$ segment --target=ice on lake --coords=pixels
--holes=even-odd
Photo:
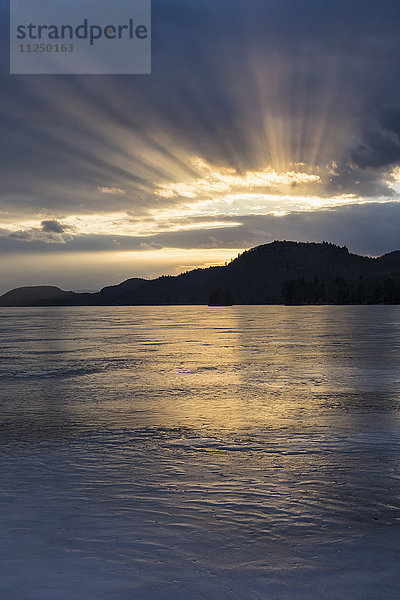
[[[0,597],[6,600],[311,600],[393,600],[400,595],[399,557],[400,553],[400,307],[149,307],[0,309],[0,522]]]

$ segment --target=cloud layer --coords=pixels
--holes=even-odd
[[[138,252],[132,275],[145,253],[178,249],[173,270],[180,266],[179,250],[237,249],[278,239],[311,240],[329,239],[364,253],[377,254],[400,247],[398,197],[400,186],[400,82],[397,76],[400,63],[400,4],[394,1],[368,2],[359,0],[324,3],[319,0],[258,0],[221,3],[210,0],[153,0],[153,72],[151,76],[114,77],[47,77],[9,76],[6,60],[8,7],[0,0],[2,41],[0,117],[1,143],[0,249],[12,257],[34,252],[56,258],[63,255],[103,253]]]

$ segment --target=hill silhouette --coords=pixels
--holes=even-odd
[[[90,305],[190,305],[275,304],[400,304],[400,251],[396,251],[377,258],[362,256],[350,253],[346,247],[340,247],[330,243],[306,243],[282,241],[277,241],[247,250],[225,266],[196,269],[177,276],[163,276],[153,280],[137,278],[129,279],[118,285],[109,286],[96,293],[80,293],[66,292],[54,287],[32,287],[13,290],[0,297],[0,306]]]
[[[44,302],[53,302],[58,301],[64,298],[69,298],[72,292],[66,292],[55,286],[31,286],[29,287],[25,287],[17,288],[8,292],[0,297],[0,306],[16,306],[39,305]]]

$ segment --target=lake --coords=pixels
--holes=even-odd
[[[85,307],[0,309],[0,476],[0,515],[1,525],[0,596],[6,600],[326,600],[392,600],[399,595],[400,508],[400,306],[323,306],[317,307],[239,306],[235,307]]]

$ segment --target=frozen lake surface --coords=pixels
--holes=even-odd
[[[400,596],[400,419],[400,307],[149,307],[0,309],[0,488],[0,598],[7,600],[393,600]]]

